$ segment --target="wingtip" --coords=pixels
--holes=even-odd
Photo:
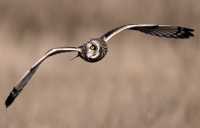
[[[192,32],[196,31],[192,28],[189,28],[185,27],[186,30]]]
[[[179,32],[183,34],[179,35],[181,39],[182,37],[183,39],[186,38],[194,37],[195,36],[194,33],[195,30],[192,28],[182,27],[177,28],[179,29]],[[181,32],[181,31],[182,31],[183,32]]]
[[[5,102],[6,109],[11,105],[19,94],[20,91],[16,90],[18,89],[13,88],[13,89],[10,93]]]
[[[10,96],[6,99],[5,104],[6,109],[11,105],[14,100],[14,98],[9,95]]]

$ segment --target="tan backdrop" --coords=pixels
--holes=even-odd
[[[90,0],[86,1],[76,0],[22,0],[18,1],[10,0],[5,1],[1,0],[0,3],[0,98],[0,128],[200,128],[200,41],[199,37],[200,9],[199,0],[102,0]],[[4,102],[7,96],[15,84],[30,66],[46,52],[50,48],[61,46],[77,46],[91,38],[97,37],[111,29],[120,25],[133,23],[134,24],[145,23],[150,23],[180,25],[195,28],[196,37],[186,40],[162,39],[145,35],[141,33],[128,31],[124,32],[112,39],[109,43],[109,53],[102,61],[93,64],[87,63],[80,59],[69,61],[75,54],[64,54],[53,57],[42,64],[40,68],[29,84],[8,110],[5,109]]]

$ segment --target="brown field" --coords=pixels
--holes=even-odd
[[[87,1],[75,0],[34,0],[8,1],[0,0],[0,58],[1,62],[0,67],[0,128],[200,128],[200,37],[198,33],[200,32],[200,4],[199,0],[123,0],[93,0]],[[15,84],[30,66],[46,52],[50,48],[61,46],[77,46],[91,38],[97,37],[111,29],[122,25],[131,23],[135,24],[144,23],[150,23],[180,25],[194,28],[196,37],[186,40],[162,39],[150,36],[146,36],[142,33],[126,31],[112,39],[109,43],[109,53],[102,61],[93,64],[87,63],[80,59],[69,61],[75,54],[64,54],[50,58],[46,62],[42,64],[40,68],[29,84],[8,110],[5,109],[4,102],[9,93]]]

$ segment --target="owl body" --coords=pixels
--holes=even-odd
[[[107,44],[103,39],[92,39],[79,47],[81,48],[79,49],[82,49],[82,53],[81,51],[78,55],[79,56],[84,60],[91,63],[97,62],[104,58],[104,57],[107,53],[108,49]]]

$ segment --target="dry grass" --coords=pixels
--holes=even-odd
[[[200,66],[199,24],[200,18],[199,16],[200,8],[198,0],[178,0],[174,1],[158,0],[151,1],[139,0],[128,0],[124,1],[116,0],[89,1],[57,0],[58,1],[49,0],[35,1],[31,0],[11,1],[0,1],[0,58],[1,62],[0,69],[0,128],[52,128],[56,127],[63,128],[165,128],[200,128],[200,92],[200,78]],[[175,40],[161,39],[148,36],[135,32],[125,32],[109,42],[109,54],[101,62],[93,64],[86,63],[80,59],[69,61],[73,54],[53,57],[44,63],[29,84],[11,107],[5,112],[4,101],[13,86],[23,74],[44,52],[50,48],[60,46],[77,46],[92,37],[100,36],[104,32],[114,27],[128,23],[153,23],[179,25],[192,27],[196,29],[196,37],[188,40]]]

